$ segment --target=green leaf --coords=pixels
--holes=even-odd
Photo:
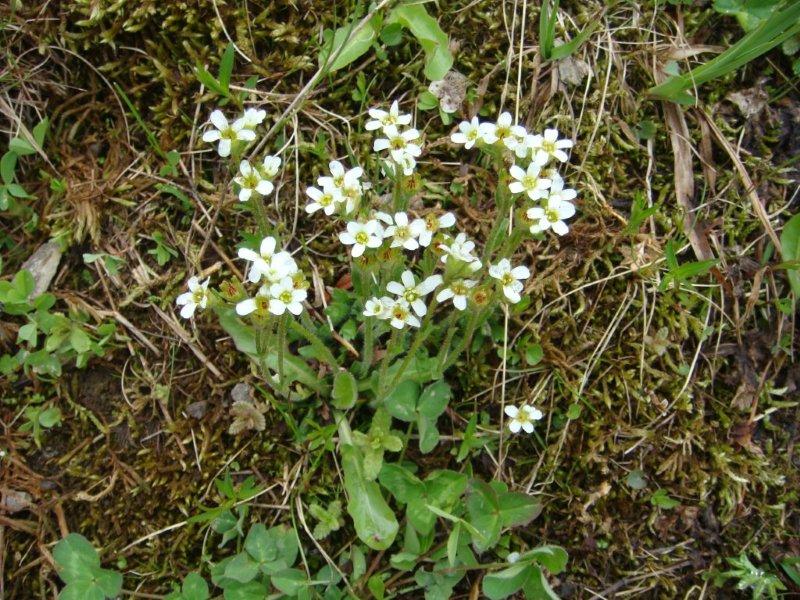
[[[436,419],[443,413],[451,396],[451,388],[443,379],[426,387],[418,398],[417,409],[420,414],[429,419]]]
[[[631,208],[631,216],[629,221],[624,230],[625,234],[633,236],[637,233],[646,219],[647,219],[657,211],[658,206],[648,206],[648,201],[646,195],[640,191],[636,191]]]
[[[578,403],[574,403],[569,406],[567,410],[566,415],[568,419],[574,420],[579,418],[582,412],[582,405]]]
[[[333,72],[346,66],[358,59],[368,51],[378,35],[371,21],[366,23],[359,31],[353,33],[358,22],[355,21],[339,28],[332,34],[328,30],[324,36],[324,42],[319,54],[319,62],[321,66],[326,65],[332,56],[332,61],[328,66],[328,71]]]
[[[367,546],[375,550],[385,550],[392,544],[398,531],[399,526],[394,514],[382,496],[378,484],[365,478],[362,468],[362,458],[357,448],[348,444],[342,444],[341,449],[345,488],[348,494],[348,500],[347,511],[353,520],[357,535]]]
[[[541,513],[542,507],[539,501],[534,497],[521,492],[507,492],[499,496],[499,507],[501,523],[503,527],[513,527],[527,524]]]
[[[653,505],[668,510],[680,505],[679,501],[674,499],[669,496],[665,489],[662,488],[657,490],[651,495],[650,502]]]
[[[243,552],[234,556],[231,561],[227,564],[224,572],[224,576],[242,583],[246,583],[252,581],[258,573],[259,569],[258,563],[254,562],[247,553]]]
[[[446,545],[448,561],[451,567],[455,567],[460,539],[461,525],[460,523],[456,523],[451,532],[448,538],[447,545]]]
[[[33,128],[32,133],[34,139],[37,144],[40,148],[43,147],[45,138],[47,134],[49,127],[49,119],[46,117],[41,121]]]
[[[568,42],[559,45],[554,48],[552,52],[552,59],[557,60],[563,59],[574,53],[589,37],[600,25],[600,20],[595,20],[595,21],[588,23],[583,30],[582,30]]]
[[[644,489],[647,485],[647,480],[645,475],[643,471],[639,469],[636,469],[629,472],[625,479],[626,484],[632,489],[637,490]]]
[[[20,156],[25,156],[35,154],[36,152],[35,148],[26,140],[19,137],[15,137],[10,140],[9,145],[9,150],[15,153]]]
[[[225,600],[263,600],[268,597],[268,590],[266,585],[259,581],[252,581],[245,583],[240,583],[234,581],[224,587],[224,596]]]
[[[494,489],[484,482],[474,479],[471,484],[471,489],[467,497],[466,504],[470,523],[480,535],[480,537],[473,535],[472,540],[474,546],[480,553],[494,546],[499,538],[502,525],[500,515],[499,499]]]
[[[491,600],[501,600],[507,598],[521,589],[526,581],[531,575],[533,568],[527,564],[517,564],[497,572],[485,574],[482,583],[482,587],[484,595]]]
[[[387,410],[393,417],[406,422],[413,422],[416,418],[416,410],[417,400],[420,395],[420,386],[415,381],[407,380],[399,383],[386,398],[384,401],[384,405]]]
[[[268,533],[266,527],[262,524],[256,524],[251,527],[246,537],[244,547],[248,554],[258,563],[270,563],[278,558],[278,550],[276,542],[273,536]]]
[[[537,364],[542,361],[543,355],[543,349],[541,345],[537,343],[533,343],[527,345],[525,349],[525,359],[529,366],[533,366]]]
[[[228,93],[210,73],[202,65],[196,64],[195,71],[198,81],[210,90],[224,97],[228,97]]]
[[[520,560],[534,559],[541,565],[547,568],[550,573],[556,575],[564,571],[566,568],[568,557],[567,551],[558,546],[549,545],[545,546],[541,546],[523,554]]]
[[[383,28],[380,33],[380,39],[388,46],[394,46],[399,44],[402,40],[402,25],[399,23],[391,23]]]
[[[31,347],[35,347],[36,345],[38,329],[36,323],[30,322],[20,327],[17,337],[17,343],[27,342]]]
[[[229,86],[234,65],[235,51],[233,43],[229,42],[221,58],[218,79],[220,86],[224,91],[224,96],[229,96]]]
[[[60,424],[62,415],[58,407],[53,406],[41,411],[38,417],[38,421],[41,426],[45,428],[50,428]]]
[[[14,182],[15,176],[15,170],[18,156],[15,152],[8,150],[0,159],[0,176],[5,184],[10,184]]]
[[[385,585],[383,581],[380,576],[376,574],[370,577],[367,582],[367,586],[369,590],[373,597],[377,600],[383,600],[385,593]]]
[[[96,550],[84,536],[76,533],[70,533],[56,544],[53,550],[53,557],[58,568],[59,577],[67,584],[88,572],[94,567],[100,567],[100,560]]]
[[[426,55],[424,73],[429,80],[434,81],[443,79],[452,66],[454,59],[449,49],[449,39],[436,20],[428,14],[422,3],[400,5],[393,9],[387,19],[387,26],[395,22],[399,23],[408,29],[421,45]]]
[[[80,325],[76,325],[71,328],[69,340],[72,347],[78,354],[88,352],[91,348],[91,339],[87,333],[82,329]]]
[[[301,588],[307,587],[309,582],[304,572],[297,569],[287,569],[271,575],[271,583],[280,591],[290,596],[294,596],[299,592]]]
[[[786,222],[781,232],[782,257],[784,261],[791,261],[800,260],[800,214],[796,214]],[[791,289],[796,298],[800,298],[800,272],[796,267],[787,270],[787,274]]]
[[[336,374],[334,379],[332,391],[332,403],[334,407],[341,410],[345,410],[353,407],[357,401],[358,393],[358,388],[356,380],[352,374],[348,371],[341,371]]]
[[[182,600],[207,600],[209,597],[209,590],[206,582],[197,572],[192,572],[187,575],[183,582],[181,591],[182,595]]]
[[[439,99],[433,94],[430,91],[426,90],[419,94],[417,105],[418,109],[423,111],[432,110],[438,107],[439,103]]]
[[[548,583],[544,574],[540,568],[533,566],[529,576],[524,583],[523,589],[526,598],[532,600],[560,600],[559,596],[554,592]]]

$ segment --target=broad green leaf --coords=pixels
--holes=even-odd
[[[18,155],[12,151],[7,151],[0,159],[0,176],[2,179],[3,183],[8,184],[13,183],[15,176],[15,171]]]
[[[513,527],[527,524],[537,516],[539,515],[542,509],[540,502],[534,497],[524,493],[518,492],[507,492],[499,496],[499,507],[501,523],[503,527]]]
[[[82,329],[80,325],[74,325],[70,331],[70,339],[69,337],[70,344],[75,351],[79,353],[83,353],[88,352],[91,348],[91,339],[87,333]]]
[[[341,449],[345,486],[348,496],[347,511],[353,520],[357,535],[367,546],[375,550],[384,550],[392,544],[399,528],[398,523],[392,511],[381,494],[378,484],[365,478],[362,468],[362,458],[356,447],[348,444],[342,444]]]
[[[529,576],[524,583],[523,589],[526,599],[531,600],[560,600],[559,596],[554,592],[548,583],[546,578],[542,570],[536,566],[532,566]]]
[[[650,503],[655,506],[669,510],[681,504],[680,502],[670,497],[665,489],[662,488],[655,491],[650,498]]]
[[[209,597],[209,591],[207,582],[198,573],[192,572],[187,575],[182,584],[182,594],[183,600],[207,600]]]
[[[43,147],[45,138],[49,128],[49,119],[46,117],[41,121],[33,128],[32,133],[34,139],[40,148]]]
[[[380,40],[388,46],[394,46],[399,44],[402,40],[402,25],[399,23],[392,23],[383,28],[380,33]]]
[[[17,344],[25,342],[34,347],[36,346],[38,328],[35,322],[31,322],[20,327],[17,337]]]
[[[564,571],[567,565],[568,557],[567,551],[558,546],[550,545],[538,547],[528,552],[524,553],[520,560],[534,559],[538,563],[546,568],[552,574],[556,575]]]
[[[439,439],[439,433],[436,425],[436,421],[420,415],[417,422],[417,426],[419,434],[419,445],[420,451],[424,454],[430,453],[437,446]]]
[[[501,600],[507,598],[521,589],[530,575],[534,568],[527,564],[515,564],[505,569],[493,573],[489,573],[484,576],[482,583],[482,587],[484,595],[491,600]]]
[[[425,484],[407,469],[398,464],[388,463],[384,464],[379,475],[379,480],[382,486],[388,490],[399,502],[406,504],[414,499],[422,496],[425,492]]]
[[[796,214],[786,222],[780,235],[783,256],[781,257],[785,261],[791,261],[800,260],[800,214]],[[800,271],[795,267],[787,270],[787,274],[791,289],[796,298],[800,298]]]
[[[309,582],[304,572],[293,568],[280,571],[271,576],[271,583],[280,591],[290,596],[295,596],[301,588],[307,587]]]
[[[358,395],[357,383],[352,374],[348,371],[341,371],[336,374],[334,379],[332,391],[332,403],[334,407],[341,410],[345,410],[351,408],[355,405]]]
[[[447,552],[448,562],[452,568],[455,566],[458,552],[461,527],[461,523],[456,523],[451,532],[448,538],[447,545]]]
[[[41,426],[45,428],[50,428],[60,424],[62,415],[58,407],[50,407],[39,412],[38,421]]]
[[[224,576],[242,583],[246,583],[252,581],[258,573],[259,568],[259,564],[253,561],[247,553],[243,552],[234,556],[232,560],[227,564],[224,572]]]
[[[407,380],[399,383],[386,398],[384,401],[384,405],[388,412],[394,417],[402,421],[409,422],[413,422],[416,418],[416,410],[417,400],[420,395],[420,387],[415,381]]]
[[[370,592],[375,600],[383,600],[385,593],[385,585],[383,581],[379,575],[374,575],[369,578],[367,582],[367,586]]]
[[[332,72],[340,69],[355,61],[367,52],[377,37],[377,33],[372,22],[368,22],[359,30],[354,32],[358,22],[353,22],[339,28],[332,34],[328,31],[319,54],[319,65],[326,65],[331,57],[332,59],[327,69]]]
[[[451,388],[443,379],[426,387],[419,397],[417,407],[420,414],[429,419],[436,419],[443,413],[451,396]]]
[[[479,532],[481,537],[473,536],[472,542],[475,548],[480,552],[484,551],[492,547],[498,540],[502,526],[499,503],[496,491],[486,483],[478,480],[472,480],[471,489],[467,496],[466,504],[469,517],[469,523]]]
[[[436,20],[427,13],[425,6],[422,3],[400,5],[392,10],[387,20],[387,25],[398,22],[408,29],[421,45],[426,55],[424,73],[427,78],[432,81],[441,80],[453,65],[453,56],[450,52],[448,36],[441,28]]]
[[[269,563],[278,559],[278,550],[276,542],[273,536],[268,533],[264,524],[256,524],[251,527],[246,537],[244,547],[248,554],[259,564]]]
[[[224,600],[265,600],[268,596],[268,590],[265,584],[259,581],[252,581],[245,583],[234,582],[224,587]]]
[[[19,137],[15,137],[10,140],[9,145],[9,149],[18,155],[21,156],[31,155],[36,153],[35,148],[26,140]]]
[[[59,576],[68,584],[74,579],[88,572],[91,568],[100,566],[100,560],[96,550],[86,538],[76,533],[70,533],[56,544],[53,550],[53,557],[58,568]]]

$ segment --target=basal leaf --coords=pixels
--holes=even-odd
[[[796,214],[786,222],[781,233],[781,243],[783,255],[782,257],[783,261],[789,261],[800,260],[800,214]],[[800,299],[800,271],[796,268],[789,268],[787,273],[791,289],[795,296]]]

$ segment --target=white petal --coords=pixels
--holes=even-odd
[[[454,297],[454,292],[449,288],[443,288],[436,296],[437,302],[443,302],[449,299]]]
[[[264,196],[268,195],[274,190],[274,186],[271,181],[265,180],[261,180],[256,187],[256,191],[260,194]]]
[[[230,155],[231,149],[231,140],[227,138],[222,138],[224,139],[220,139],[218,147],[218,154],[222,157],[226,157]]]
[[[505,414],[510,417],[513,418],[517,417],[519,410],[516,406],[511,405],[507,405],[504,409]]]
[[[221,136],[219,131],[215,129],[209,129],[203,133],[202,140],[205,142],[214,142],[219,140]]]
[[[511,270],[511,274],[514,278],[519,280],[522,279],[526,279],[530,277],[530,273],[528,268],[524,266],[518,266]]]
[[[395,281],[390,281],[386,287],[387,291],[393,294],[400,295],[404,293],[406,288],[400,283]]]
[[[242,316],[248,315],[256,310],[257,306],[255,299],[250,298],[239,302],[236,306],[236,313]]]
[[[211,114],[209,119],[211,122],[217,129],[222,130],[228,127],[228,120],[220,110],[214,110]]]
[[[182,307],[180,313],[181,317],[188,319],[193,317],[195,311],[198,304],[191,302]]]
[[[560,236],[566,235],[569,230],[568,226],[562,221],[558,221],[551,224],[551,227],[554,232]]]
[[[467,300],[464,295],[454,296],[453,303],[456,308],[461,311],[465,310],[467,305]]]
[[[527,421],[522,423],[522,429],[527,433],[532,433],[534,429],[533,423]]]
[[[384,138],[379,138],[374,141],[373,146],[373,150],[376,152],[385,150],[390,147],[390,143],[388,139]]]
[[[438,222],[440,228],[446,228],[450,227],[454,225],[456,221],[456,219],[453,213],[449,212],[439,217]]]
[[[509,430],[513,433],[517,433],[521,430],[521,425],[519,421],[515,420],[511,420],[509,423]]]
[[[415,279],[412,272],[409,270],[405,270],[401,275],[401,280],[404,285],[407,289],[415,287]]]

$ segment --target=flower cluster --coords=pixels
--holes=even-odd
[[[420,136],[419,132],[416,128],[400,129],[409,125],[412,119],[411,115],[399,112],[399,103],[395,100],[388,111],[377,108],[370,109],[368,113],[372,120],[366,123],[365,128],[370,131],[380,130],[382,136],[374,140],[373,149],[376,152],[388,151],[388,157],[389,161],[386,165],[388,171],[393,175],[396,165],[402,170],[404,175],[409,176],[414,172],[416,165],[416,159],[421,155],[422,149],[417,141]]]
[[[211,128],[204,132],[202,140],[209,143],[218,142],[218,154],[222,157],[229,157],[236,142],[253,142],[256,138],[255,128],[263,122],[266,116],[266,111],[254,108],[248,108],[241,117],[230,123],[222,111],[214,110],[210,116]]]
[[[538,204],[528,207],[525,214],[530,223],[530,232],[536,234],[549,229],[561,236],[569,232],[565,221],[575,215],[575,207],[572,202],[577,196],[576,190],[565,188],[564,181],[555,168],[547,168],[551,162],[564,163],[569,159],[567,152],[574,144],[570,139],[560,139],[558,129],[546,129],[543,134],[531,134],[522,125],[514,125],[510,112],[503,112],[495,123],[480,122],[477,117],[459,124],[458,130],[451,135],[451,140],[469,149],[475,146],[498,147],[512,152],[516,160],[522,161],[526,166],[512,165],[509,170],[511,178],[508,188],[512,194],[525,196]]]
[[[280,316],[287,311],[298,316],[303,310],[302,302],[307,298],[307,284],[304,276],[289,253],[283,250],[276,252],[277,240],[272,237],[265,237],[261,242],[258,252],[247,248],[241,248],[238,253],[239,257],[249,262],[248,281],[261,284],[255,296],[236,303],[236,311],[241,317],[254,313],[264,317],[269,313]]]
[[[343,214],[350,214],[356,211],[360,204],[364,191],[369,186],[360,180],[363,175],[363,168],[357,167],[347,170],[340,161],[331,161],[329,165],[330,175],[318,177],[317,183],[318,187],[308,187],[306,193],[312,201],[304,208],[310,215],[321,209],[328,216],[332,215],[338,210],[342,210]]]

